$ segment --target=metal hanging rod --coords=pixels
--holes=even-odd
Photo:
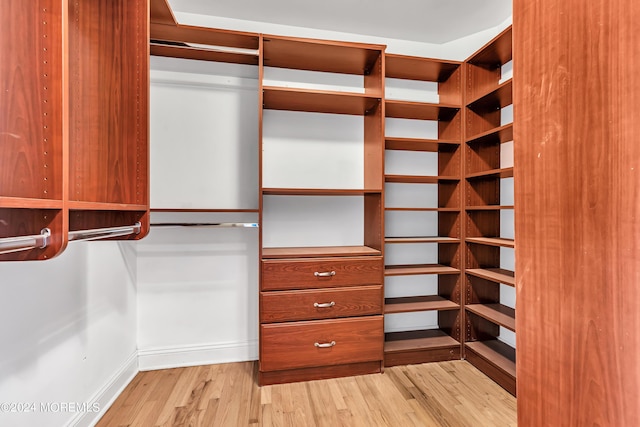
[[[256,223],[199,223],[177,223],[152,223],[151,226],[154,227],[197,227],[220,228],[230,227],[249,228],[257,228],[260,226]]]
[[[86,230],[70,231],[68,234],[68,241],[86,241],[107,238],[125,236],[133,234],[139,234],[141,231],[141,223],[138,222],[132,226],[102,228]]]
[[[37,248],[44,249],[49,243],[49,239],[51,235],[51,232],[49,228],[43,228],[40,234],[36,235],[2,238],[0,240],[0,254],[5,254],[28,250]]]

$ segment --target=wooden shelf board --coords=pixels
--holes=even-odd
[[[325,246],[321,247],[271,247],[262,249],[262,258],[269,259],[298,258],[321,257],[344,256],[381,256],[381,251],[375,249],[367,246]]]
[[[194,209],[186,208],[151,208],[150,211],[153,212],[172,212],[176,213],[183,212],[206,213],[258,213],[260,209],[218,209],[198,208]]]
[[[262,195],[288,195],[311,196],[357,196],[367,194],[381,193],[380,190],[347,189],[319,189],[315,188],[311,189],[307,188],[262,188]]]
[[[61,200],[49,199],[23,198],[19,197],[10,197],[0,196],[0,208],[31,209],[62,209],[63,203]]]
[[[70,210],[83,210],[90,211],[88,210],[99,211],[145,211],[149,209],[148,205],[138,204],[107,203],[99,202],[73,201],[70,201],[66,204]]]
[[[444,237],[434,236],[432,237],[385,237],[385,243],[388,244],[418,243],[459,243],[460,239],[449,237]]]
[[[365,75],[369,74],[377,60],[384,50],[384,46],[379,45],[287,37],[270,35],[263,35],[263,46],[264,66],[337,73]]]
[[[385,116],[389,118],[399,118],[425,120],[448,120],[453,117],[460,108],[460,106],[453,105],[394,100],[385,100]]]
[[[460,208],[431,208],[423,207],[425,208],[419,207],[385,207],[385,211],[423,211],[428,212],[426,211],[441,212],[449,212],[454,213],[460,212]]]
[[[472,136],[466,139],[466,142],[470,144],[483,144],[497,142],[502,143],[514,140],[513,139],[513,123],[509,123]]]
[[[456,149],[460,144],[458,141],[444,140],[435,140],[411,138],[385,137],[385,150],[392,150],[418,151],[429,152],[437,152],[442,149]]]
[[[439,310],[456,310],[460,308],[459,304],[453,302],[440,296],[435,295],[433,296],[422,296],[395,298],[385,298],[384,313],[387,314],[402,313]]]
[[[512,331],[516,332],[515,315],[515,309],[497,303],[495,304],[469,304],[465,306],[466,310],[494,323],[504,327]]]
[[[498,246],[502,247],[515,248],[515,243],[514,239],[497,238],[485,237],[467,237],[466,240],[467,242],[472,243],[485,245],[492,246]]]
[[[502,178],[508,178],[513,177],[513,173],[514,169],[512,166],[508,168],[494,169],[490,170],[472,173],[466,175],[466,179],[474,179],[493,178],[497,177]]]
[[[264,86],[263,89],[263,105],[265,109],[308,112],[355,115],[365,115],[376,109],[380,101],[380,96],[375,96],[358,93],[306,89],[283,87]]]
[[[425,330],[385,333],[384,353],[402,352],[452,347],[457,347],[461,344],[449,335],[442,331],[437,329]]]
[[[512,59],[512,28],[511,26],[505,30],[494,38],[481,48],[472,56],[466,61],[472,64],[484,67],[489,67],[494,68],[508,62]]]
[[[508,105],[512,104],[512,94],[513,90],[512,79],[508,79],[493,89],[486,92],[478,96],[466,105],[472,109],[495,109],[502,108]]]
[[[436,184],[441,181],[457,181],[460,179],[454,176],[428,176],[406,175],[385,175],[385,182],[396,183],[413,183],[432,184]]]
[[[414,80],[437,82],[441,82],[447,80],[453,72],[457,70],[461,64],[460,62],[451,61],[394,54],[385,54],[385,77],[392,78]]]
[[[501,283],[512,286],[515,286],[514,272],[509,270],[498,268],[486,268],[482,269],[478,268],[479,269],[466,269],[466,273],[478,277],[488,280]]]
[[[505,210],[514,209],[514,206],[510,205],[485,205],[481,206],[467,206],[464,208],[468,211],[479,211],[498,210]]]
[[[460,270],[448,266],[437,264],[424,264],[420,265],[397,265],[385,266],[385,276],[421,275],[436,274],[458,274]]]
[[[168,24],[153,22],[150,25],[150,40],[155,40],[182,43],[191,43],[230,48],[257,50],[259,49],[259,34],[255,33],[211,28],[178,24]]]
[[[491,340],[489,341],[484,341],[466,342],[465,347],[478,355],[506,373],[514,379],[516,376],[515,349],[500,341],[496,340]]]
[[[150,45],[150,55],[155,56],[170,57],[188,59],[209,61],[218,62],[243,64],[252,65],[258,65],[258,56],[249,54],[233,52],[218,51],[209,49],[191,47],[187,45],[169,45],[152,41]]]

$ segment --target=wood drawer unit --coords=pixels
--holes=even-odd
[[[294,259],[280,260],[262,260],[262,276],[261,291],[337,287],[361,285],[375,285],[382,284],[384,270],[382,257],[355,257],[353,258],[323,258],[299,260]]]
[[[373,286],[351,287],[343,288],[264,292],[260,292],[260,322],[265,323],[321,319],[382,314],[382,305],[383,295],[382,284]]]
[[[335,365],[382,360],[383,356],[383,315],[357,318],[281,323],[261,325],[261,340],[260,371],[266,371],[285,370],[298,368]]]

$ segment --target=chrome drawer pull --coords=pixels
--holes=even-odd
[[[315,302],[314,305],[314,307],[319,308],[329,308],[335,306],[335,302],[331,301],[333,302],[325,303],[319,303]]]
[[[322,343],[315,342],[315,347],[320,348],[328,348],[332,347],[336,345],[336,342],[334,341],[329,342],[331,343]]]
[[[325,272],[317,272],[317,270],[314,274],[315,277],[329,277],[337,275],[335,271]]]

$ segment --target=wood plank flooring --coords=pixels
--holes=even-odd
[[[266,426],[316,427],[357,426],[456,426],[516,426],[516,399],[464,360],[387,368],[384,373],[354,377],[259,387],[256,382],[256,362],[234,363],[152,371],[139,373],[98,423],[96,427],[172,427],[176,426],[205,427]]]

